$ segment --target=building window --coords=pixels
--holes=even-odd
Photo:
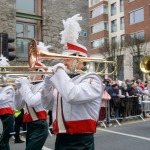
[[[114,65],[112,64],[108,64],[108,73],[115,71],[114,70]],[[115,56],[111,56],[113,57],[108,57],[107,60],[110,61],[115,61]],[[113,75],[114,76],[112,73],[111,75],[108,76],[113,79]],[[113,53],[113,52],[112,51],[112,53]]]
[[[139,9],[129,13],[130,24],[134,24],[139,22],[144,21],[144,8],[141,8]]]
[[[131,2],[135,0],[133,0],[128,0],[128,2]]]
[[[121,17],[120,20],[120,30],[124,30],[124,17]]]
[[[111,32],[116,32],[117,30],[117,20],[113,20],[112,22],[111,20]]]
[[[123,81],[124,79],[124,62],[123,64],[124,60],[124,56],[122,55],[118,56],[117,57],[117,65],[118,63],[117,68],[117,79]]]
[[[108,14],[108,6],[106,5],[102,5],[100,6],[95,9],[91,11],[91,18],[93,18],[100,15],[104,14]]]
[[[112,3],[114,4],[111,4],[111,16],[116,15],[116,3]]]
[[[29,42],[34,38],[35,39],[38,41],[41,39],[41,20],[36,18],[40,16],[41,16],[41,0],[25,0],[27,1],[21,0],[16,0],[16,10],[17,8],[16,16],[16,51],[18,59],[18,60],[21,59],[21,60],[23,59],[26,61],[28,57]],[[20,15],[17,16],[17,14],[18,14]],[[24,17],[19,17],[22,16]]]
[[[24,11],[25,12],[36,13],[35,4],[35,0],[16,0],[16,7],[17,11]]]
[[[104,70],[105,64],[103,63],[95,63],[95,71],[98,72],[102,72],[100,71]]]
[[[134,76],[138,79],[143,79],[143,73],[141,73],[139,66],[140,61],[141,63],[142,56],[140,55],[138,56],[133,56],[133,72]],[[140,74],[139,72],[140,70]]]
[[[144,31],[138,31],[140,32],[136,32],[131,34],[131,38],[138,39],[144,39]]]
[[[101,22],[97,24],[93,26],[92,25],[91,32],[92,33],[94,33],[99,32],[104,30],[108,30],[108,22]]]
[[[90,3],[91,1],[90,6],[94,5],[99,2],[103,0],[91,0]]]
[[[16,37],[20,38],[18,37],[23,38],[28,38],[32,39],[35,38],[36,24],[24,23],[20,22],[19,24],[19,21],[16,25]]]
[[[105,46],[108,42],[108,39],[104,38],[101,38],[103,39],[96,40],[91,43],[92,49],[100,48]]]
[[[17,50],[16,48],[17,52],[17,57],[26,58],[28,57],[28,50],[29,42],[32,41],[30,40],[35,38],[37,37],[36,33],[37,35],[36,29],[37,31],[37,26],[38,25],[29,23],[23,22],[25,23],[21,22],[17,22],[16,25],[16,38],[17,36],[16,40]]]
[[[124,12],[124,0],[120,0],[120,12]]]
[[[121,35],[121,47],[125,47],[125,35]]]
[[[131,44],[136,44],[137,43],[138,44],[146,42],[145,41],[145,35],[144,31],[141,31],[137,32],[130,34],[131,38]]]
[[[112,48],[116,48],[117,46],[117,36],[113,37],[112,36],[111,42],[111,46]]]

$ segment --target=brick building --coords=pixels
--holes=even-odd
[[[27,64],[28,56],[28,43],[34,38],[38,41],[42,41],[47,45],[51,45],[52,47],[51,51],[57,53],[62,53],[63,44],[62,46],[60,43],[60,34],[59,34],[63,29],[63,25],[62,21],[64,18],[64,20],[78,13],[83,17],[83,19],[80,23],[82,30],[81,34],[80,32],[80,37],[78,42],[88,48],[88,31],[89,23],[88,25],[89,20],[88,13],[88,1],[86,0],[61,0],[61,4],[59,0],[10,0],[1,0],[0,3],[0,13],[1,11],[0,20],[1,20],[0,25],[0,32],[8,33],[10,35],[16,37],[15,43],[17,59],[15,61],[11,62],[13,65],[22,65]]]
[[[109,50],[112,50],[112,53],[114,53],[113,48],[115,43],[116,51],[115,56],[111,55],[107,55],[107,59],[108,58],[113,56],[120,66],[119,65],[118,72],[118,79],[124,80],[122,79],[132,78],[134,75],[138,77],[139,74],[138,69],[140,60],[135,59],[141,55],[140,59],[145,55],[149,55],[150,53],[149,48],[149,44],[146,43],[149,42],[149,30],[150,30],[149,26],[150,20],[149,21],[150,15],[150,0],[94,0],[89,0],[89,4],[90,26],[90,52],[91,56],[96,57],[100,57],[104,58],[104,53],[106,52],[105,45],[109,46]],[[131,45],[131,41],[136,43],[134,39],[142,41],[139,45],[142,46],[138,52],[138,46],[133,48],[133,42]]]

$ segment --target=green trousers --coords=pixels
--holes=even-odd
[[[13,126],[14,120],[14,119],[13,115],[7,114],[3,115],[0,115],[0,119],[2,120],[3,126],[3,134],[1,139],[0,140],[0,150],[10,150],[9,143],[10,134],[9,134]]]
[[[94,135],[92,134],[72,134],[74,135],[68,134],[58,134],[56,138],[55,146],[55,150],[94,150]]]
[[[27,123],[27,128],[26,143],[26,150],[42,150],[42,148],[47,138],[48,134],[48,125],[46,121],[44,120],[38,120],[33,122]]]

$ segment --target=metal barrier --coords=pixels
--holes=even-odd
[[[141,106],[143,111],[143,115],[144,117],[148,117],[147,114],[147,112],[150,112],[150,101],[142,101]]]
[[[146,102],[142,101],[142,96],[138,97],[139,96],[128,96],[130,97],[120,98],[117,102],[117,104],[114,104],[114,100],[107,101],[106,114],[106,118],[104,120],[100,120],[97,122],[105,124],[104,126],[106,129],[106,124],[108,124],[109,126],[110,122],[111,122],[115,121],[117,124],[121,126],[121,125],[120,121],[123,120],[138,118],[138,117],[145,121],[145,119],[143,117],[143,111],[146,111],[147,109],[144,108],[147,106],[142,104],[147,104]],[[150,112],[150,103],[149,101],[149,105],[148,109]]]

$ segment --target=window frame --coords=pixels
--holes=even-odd
[[[37,41],[41,41],[42,37],[41,32],[42,34],[42,25],[41,20],[42,22],[42,15],[41,17],[42,13],[41,9],[42,5],[41,0],[34,0],[35,2],[35,7],[34,5],[36,12],[36,14],[31,12],[31,13],[23,11],[17,9],[16,14],[16,26],[17,24],[18,23],[23,24],[30,25],[30,24],[35,26],[35,30],[34,35],[35,33],[35,38]],[[25,34],[24,37],[20,37],[16,35],[16,41],[17,43],[17,39],[24,40],[26,44],[26,41],[30,40],[30,42],[32,38],[25,37]],[[28,57],[24,57],[25,56],[26,56],[24,52],[23,55],[24,53],[23,57],[21,57],[20,55],[17,59],[17,61],[27,61]],[[26,49],[22,50],[25,52]],[[16,53],[17,55],[17,50]],[[19,52],[18,53],[19,55]]]
[[[120,7],[120,12],[124,12],[124,4],[124,0],[120,0]],[[121,5],[122,4],[123,2],[123,5]],[[122,10],[122,8],[123,8],[123,9]]]
[[[121,17],[120,18],[120,30],[124,30],[125,24],[124,23],[125,19],[124,21],[124,16],[123,16]],[[122,19],[123,17],[123,21],[122,23]]]
[[[103,4],[99,6],[90,11],[90,17],[91,19],[104,14],[108,14],[108,5],[107,4]],[[103,12],[104,13],[100,14],[94,16],[92,15],[93,11],[97,10],[95,9],[100,10],[102,6],[103,10]],[[107,6],[107,13],[105,13],[105,10],[104,6]]]
[[[136,0],[128,0],[128,3],[130,3]]]
[[[113,20],[111,22],[111,33],[117,32],[117,19]],[[112,23],[115,22],[115,31],[113,31],[113,28]]]
[[[91,34],[93,34],[106,30],[104,31],[108,31],[109,27],[108,29],[108,21],[102,21],[100,22],[95,24],[91,26]],[[96,31],[97,32],[93,32],[93,27],[94,27],[99,24],[103,24],[104,29]],[[107,23],[107,29],[105,29],[105,23]]]
[[[41,13],[39,14],[39,5],[41,2],[41,0],[34,0],[34,5],[35,3],[34,9],[35,7],[35,12],[31,13],[33,12],[30,12],[19,9],[16,8],[16,12],[20,12],[28,14],[40,15],[41,15]],[[17,5],[17,2],[16,3]],[[37,9],[36,10],[36,8],[37,8]]]
[[[119,37],[115,36],[113,37],[111,37],[111,46],[113,46],[117,47],[118,46],[117,39]],[[115,40],[115,41],[112,40],[116,39]]]
[[[115,2],[111,4],[111,16],[113,16],[117,14],[117,3]],[[113,4],[115,7],[114,6],[115,10],[114,8],[115,11],[112,10],[112,8]],[[115,13],[112,13],[113,12]]]
[[[140,31],[130,33],[130,37],[132,35],[134,35],[134,39],[135,37],[135,35],[139,33],[143,32],[144,33],[144,37],[145,37],[145,33],[144,30],[140,30]]]
[[[104,46],[94,47],[92,45],[95,41],[99,41],[103,39],[104,40],[104,44],[105,46],[105,41],[106,39],[108,43],[109,39],[105,37],[91,41],[91,49],[95,49],[102,48]]]
[[[145,41],[145,31],[143,30],[139,31],[131,33],[130,32],[131,44],[134,45],[135,45],[135,39],[136,41],[135,35],[141,32],[143,32],[144,34],[144,38],[141,39],[142,40],[143,39]],[[140,38],[137,38],[137,41],[139,39],[140,40]],[[132,34],[134,37],[132,39]],[[141,41],[141,43],[142,43],[142,42]]]
[[[97,0],[97,2],[94,2],[92,5],[92,0],[90,0],[90,7],[93,6],[102,1],[103,0]]]
[[[140,7],[140,8],[134,10],[130,12],[129,13],[129,24],[131,25],[145,21],[144,20],[144,7]],[[139,10],[140,10],[143,9],[143,20],[141,21],[136,22],[135,19],[135,12]],[[131,13],[133,13],[133,14],[134,19],[133,17],[134,21],[135,22],[131,23],[130,19],[131,21],[130,16]]]
[[[121,47],[125,47],[125,34],[122,34],[120,38],[121,40]],[[122,37],[124,37],[124,41],[123,38]]]

